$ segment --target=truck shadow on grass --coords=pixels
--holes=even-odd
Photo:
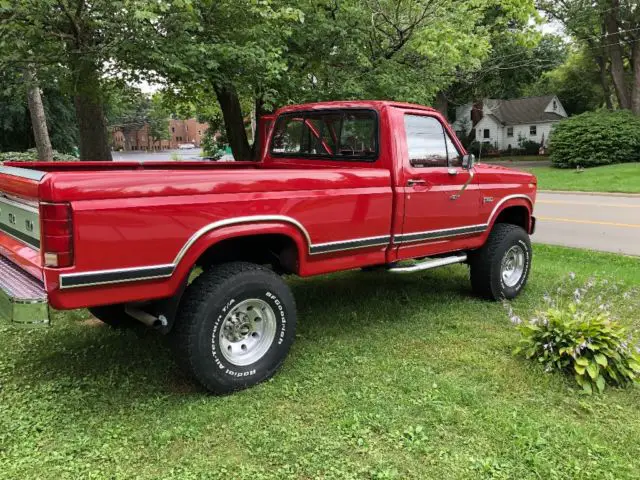
[[[92,397],[102,397],[103,401],[91,402],[94,407],[109,403],[114,394],[128,404],[156,395],[193,394],[199,396],[206,393],[181,373],[172,360],[170,351],[160,335],[150,332],[140,337],[129,331],[116,331],[93,320],[78,319],[77,315],[58,312],[54,318],[54,328],[25,337],[18,352],[12,348],[15,364],[14,376],[28,383],[43,383],[65,394],[66,401],[76,401],[72,392],[92,392]],[[388,274],[384,272],[367,273],[356,271],[307,280],[293,278],[289,280],[296,298],[298,309],[298,328],[292,356],[287,363],[287,374],[304,375],[295,366],[296,359],[313,353],[320,341],[325,348],[331,349],[332,342],[375,334],[378,329],[403,329],[408,318],[424,317],[435,318],[434,327],[437,335],[437,322],[457,317],[456,311],[461,301],[489,304],[472,297],[465,266],[456,266],[437,271],[405,276]]]

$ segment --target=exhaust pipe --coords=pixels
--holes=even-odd
[[[167,319],[163,314],[157,317],[142,310],[137,308],[131,307],[125,307],[125,311],[128,315],[137,320],[146,326],[152,328],[160,328],[165,327],[169,324]]]

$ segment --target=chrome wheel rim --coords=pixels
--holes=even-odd
[[[270,348],[275,338],[277,322],[275,312],[268,303],[260,299],[248,299],[241,302],[231,309],[222,323],[219,334],[219,343],[221,352],[224,358],[233,365],[242,366],[253,364],[262,358]]]
[[[514,245],[506,252],[502,260],[501,267],[501,275],[503,283],[508,287],[514,287],[522,279],[525,269],[525,253],[523,248],[518,245]]]

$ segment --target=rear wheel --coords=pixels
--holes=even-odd
[[[496,224],[491,232],[484,246],[470,256],[470,277],[473,290],[478,294],[486,298],[495,300],[515,298],[525,286],[530,272],[532,255],[530,240],[528,235],[524,229],[516,225],[508,224]]]
[[[292,293],[284,281],[272,271],[254,264],[242,262],[234,262],[213,267],[199,276],[188,288],[182,301],[176,322],[171,333],[171,342],[179,365],[207,389],[215,393],[227,393],[254,385],[271,377],[284,362],[295,336],[296,317],[295,304]]]

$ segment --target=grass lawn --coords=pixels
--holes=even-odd
[[[530,155],[530,156],[525,155],[521,156],[516,156],[502,155],[499,157],[482,158],[481,162],[489,161],[512,162],[516,163],[519,162],[528,162],[549,161],[549,156]]]
[[[0,332],[0,470],[2,479],[132,478],[143,479],[260,479],[264,478],[459,479],[465,478],[534,479],[610,479],[637,478],[640,467],[640,388],[607,391],[603,396],[585,397],[572,389],[572,382],[510,354],[518,338],[501,305],[471,297],[464,265],[410,276],[352,272],[308,280],[291,280],[299,307],[299,335],[284,368],[274,379],[255,388],[225,397],[214,397],[201,392],[181,376],[160,339],[154,333],[138,339],[132,332],[116,332],[89,319],[85,312],[57,314],[55,328],[34,331],[3,328]],[[520,314],[541,305],[543,293],[571,270],[581,278],[599,272],[632,284],[640,283],[639,259],[536,245],[532,279],[525,293],[514,304]]]
[[[549,167],[530,167],[525,169],[535,174],[538,178],[539,188],[549,190],[587,191],[594,192],[609,192],[640,193],[640,163],[630,163],[585,169],[582,173],[578,173],[572,169],[560,169]]]

